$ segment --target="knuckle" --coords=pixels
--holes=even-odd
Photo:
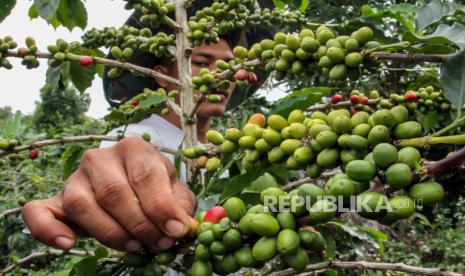
[[[101,234],[99,239],[102,243],[111,245],[118,244],[124,244],[126,239],[127,239],[127,235],[117,227],[107,227],[105,228],[104,228],[99,231]]]
[[[166,213],[165,210],[169,210],[172,211],[172,204],[168,201],[166,200],[162,197],[155,197],[151,202],[147,204],[147,212],[150,214],[154,214],[152,215],[157,216],[157,214],[161,214]]]
[[[124,138],[116,144],[116,147],[121,148],[132,148],[137,146],[144,145],[142,138],[135,136],[130,136],[132,137],[128,137]]]
[[[102,152],[100,151],[103,149],[92,149],[85,151],[81,159],[81,166],[83,165],[90,164],[94,164],[99,161],[98,160]]]
[[[71,217],[84,211],[89,205],[89,201],[84,194],[77,192],[72,192],[74,193],[65,194],[63,200],[63,211],[68,215]]]
[[[122,203],[124,199],[124,194],[122,187],[126,184],[117,180],[108,180],[101,183],[102,187],[96,194],[96,200],[101,204],[107,207],[113,207],[118,206]]]
[[[148,184],[161,176],[160,174],[160,170],[153,166],[141,165],[134,169],[132,173],[131,179],[135,187],[136,186],[144,186]]]
[[[130,226],[128,227],[131,234],[136,237],[149,237],[154,235],[154,233],[157,234],[156,231],[150,222],[149,222],[145,220],[141,220],[143,221],[138,221],[134,223]]]

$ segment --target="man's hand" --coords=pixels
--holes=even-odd
[[[102,243],[114,249],[126,251],[136,251],[143,244],[155,250],[165,250],[172,246],[175,238],[182,237],[189,233],[197,203],[195,195],[177,179],[174,165],[150,144],[137,137],[124,139],[111,148],[88,150],[83,156],[79,169],[68,178],[61,193],[50,199],[33,201],[25,205],[22,210],[23,219],[34,236],[45,244],[65,250],[73,248],[76,241],[76,234],[67,222],[71,222]]]

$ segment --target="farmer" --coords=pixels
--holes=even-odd
[[[95,238],[107,246],[122,251],[138,251],[143,245],[155,250],[166,250],[173,246],[175,239],[185,236],[189,231],[197,205],[196,197],[185,185],[185,175],[181,180],[177,178],[172,156],[165,155],[139,137],[144,133],[150,133],[152,144],[176,149],[182,143],[183,135],[179,116],[172,111],[170,115],[162,116],[154,114],[149,118],[128,127],[125,135],[132,136],[116,143],[104,142],[100,148],[87,150],[81,160],[79,168],[65,181],[63,190],[52,198],[33,201],[25,205],[22,210],[22,216],[31,233],[40,241],[50,246],[66,250],[75,247],[77,233],[84,233]],[[227,61],[233,58],[232,49],[233,45],[242,44],[247,46],[267,36],[263,31],[252,33],[249,29],[249,33],[239,32],[224,37],[216,44],[206,45],[194,48],[192,54],[192,71],[195,76],[201,68],[216,69],[214,61],[221,59]],[[168,91],[178,89],[173,84],[163,81],[133,76],[126,72],[115,80],[104,78],[104,89],[106,97],[112,106],[116,106],[134,96],[146,87],[153,88],[162,87]],[[220,116],[229,108],[237,105],[253,93],[258,86],[252,87],[245,91],[231,86],[229,90],[220,92],[221,99],[219,103],[203,102],[197,113],[197,130],[200,143],[206,143],[206,133],[210,128],[212,117]],[[175,78],[178,77],[176,61],[172,59],[157,59],[150,54],[138,52],[130,62],[153,69]],[[126,23],[131,26],[140,26],[134,15]],[[197,9],[207,5],[209,1],[196,1]],[[117,135],[115,130],[108,135]]]

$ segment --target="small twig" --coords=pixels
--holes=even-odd
[[[314,111],[325,110],[329,108],[335,108],[352,106],[354,105],[352,102],[348,101],[345,101],[334,104],[333,104],[330,102],[322,104],[311,106],[311,107],[306,110],[308,111]],[[372,99],[374,100],[369,100],[367,104],[365,105],[374,105],[378,104],[380,100],[378,99]]]
[[[182,29],[182,27],[175,21],[168,16],[166,14],[163,19],[164,19],[165,23],[176,31],[178,31]]]
[[[15,215],[21,212],[22,207],[18,207],[16,208],[15,208],[7,210],[0,214],[0,220],[1,220],[9,216],[14,215]]]
[[[447,55],[425,54],[416,54],[388,53],[378,52],[375,52],[371,53],[365,53],[365,57],[370,58],[374,60],[386,60],[397,61],[418,62],[433,62],[438,63],[442,62]]]
[[[19,152],[36,148],[39,148],[52,145],[71,143],[81,142],[98,141],[113,141],[117,142],[124,138],[124,136],[114,136],[92,135],[83,135],[85,136],[80,136],[66,137],[39,141],[29,144],[21,145],[16,147],[11,150],[5,151],[7,150],[0,150],[0,157]],[[177,150],[165,147],[155,146],[158,150],[166,153],[174,155],[177,153]]]
[[[48,249],[48,250],[40,252],[34,252],[23,258],[16,261],[11,265],[7,267],[0,272],[0,276],[6,275],[9,271],[10,272],[16,268],[16,267],[25,265],[30,262],[37,258],[48,256],[72,255],[77,256],[94,256],[93,252],[86,251],[72,250],[67,251],[52,249]]]
[[[115,60],[97,57],[93,57],[95,63],[102,64],[108,66],[120,68],[128,71],[132,73],[136,73],[145,76],[151,77],[157,80],[163,80],[168,82],[177,86],[181,85],[180,81],[167,75],[161,73],[157,71],[147,68],[139,66],[126,62]],[[53,54],[41,52],[36,53],[36,57],[46,59],[53,59]],[[7,57],[19,57],[18,52],[16,51],[9,50],[6,54]],[[85,57],[82,55],[75,55],[79,58]]]
[[[439,173],[441,173],[452,168],[460,166],[465,162],[465,148],[462,149],[451,154],[447,157],[439,161],[437,161],[424,167],[425,172],[426,171],[427,176],[433,176]]]
[[[329,178],[341,172],[339,169],[333,169],[335,170],[328,171],[322,174],[319,178],[313,179],[309,177],[304,178],[293,182],[291,182],[282,187],[280,188],[285,191],[289,191],[299,187],[304,184],[309,183],[315,183],[321,180],[325,181]]]
[[[411,273],[415,273],[424,275],[439,276],[463,276],[463,274],[447,271],[443,269],[439,268],[428,268],[416,267],[408,265],[401,263],[390,263],[372,262],[362,261],[346,262],[338,261],[334,262],[329,261],[307,266],[302,272],[313,272],[318,270],[334,268],[347,269],[363,269],[383,271],[398,271]],[[295,275],[296,271],[292,269],[288,269],[281,271],[270,274],[270,276],[280,276]],[[299,275],[313,275],[310,273],[305,273]]]

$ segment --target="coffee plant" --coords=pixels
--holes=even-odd
[[[13,70],[10,60],[17,57],[27,69],[37,68],[44,60],[49,66],[43,99],[52,99],[38,107],[34,132],[25,134],[19,114],[2,125],[0,144],[2,195],[6,200],[0,215],[5,231],[1,234],[10,241],[4,244],[1,275],[34,274],[43,269],[52,274],[89,275],[160,275],[177,272],[195,276],[238,273],[246,275],[295,275],[304,272],[329,275],[343,275],[408,273],[431,275],[461,275],[464,266],[444,266],[434,262],[426,267],[402,257],[402,252],[389,252],[383,260],[385,246],[403,249],[401,245],[386,241],[403,223],[420,224],[438,215],[440,221],[447,221],[442,213],[434,212],[450,195],[462,191],[465,136],[462,131],[465,124],[465,53],[463,16],[465,6],[453,2],[405,3],[362,1],[363,5],[344,1],[330,1],[321,4],[321,11],[308,1],[267,1],[233,0],[197,1],[125,0],[125,8],[133,11],[138,24],[86,30],[80,42],[68,42],[62,39],[44,49],[37,48],[36,38],[28,37],[23,43],[8,35],[0,37],[0,67]],[[84,151],[99,145],[86,142],[119,141],[125,137],[127,126],[155,114],[178,114],[186,137],[176,150],[153,144],[159,151],[174,156],[176,170],[187,169],[187,184],[201,202],[188,236],[178,240],[170,250],[158,252],[143,247],[139,252],[123,253],[100,246],[92,239],[81,239],[76,249],[65,251],[42,247],[28,255],[14,251],[15,234],[27,230],[16,217],[25,203],[33,198],[45,197],[46,168],[53,168],[55,182],[63,181],[75,170]],[[235,94],[261,84],[267,76],[271,92],[279,86],[289,90],[288,95],[273,103],[233,109],[240,120],[225,119],[206,133],[208,144],[200,144],[197,137],[196,114],[203,102],[220,103],[224,92],[234,86]],[[101,126],[79,115],[87,108],[87,99],[74,95],[77,91],[84,93],[96,75],[117,81],[128,74],[165,82],[177,87],[173,91],[149,85],[114,106]],[[216,43],[233,32],[246,36],[251,32],[266,34],[254,43],[238,43],[232,47],[233,60],[216,60],[216,69],[202,68],[198,75],[192,75],[191,56],[193,47]],[[50,0],[34,1],[28,14],[33,18],[40,17],[57,26],[86,28],[85,4],[81,1]],[[176,59],[179,78],[134,63],[141,53],[149,54],[159,59]],[[2,21],[14,6],[15,1],[6,1],[0,12]],[[37,195],[26,193],[28,184],[35,185],[43,192]],[[105,130],[123,126],[116,136],[101,135]],[[66,263],[46,262],[63,255],[71,256]],[[59,172],[51,158],[62,159],[63,169]],[[148,133],[139,133],[146,142],[153,142]],[[83,129],[69,127],[73,123],[86,125]],[[337,10],[342,13],[341,17],[330,15]],[[60,110],[55,101],[69,108]],[[30,235],[28,249],[33,244]],[[41,171],[37,162],[44,163]]]

